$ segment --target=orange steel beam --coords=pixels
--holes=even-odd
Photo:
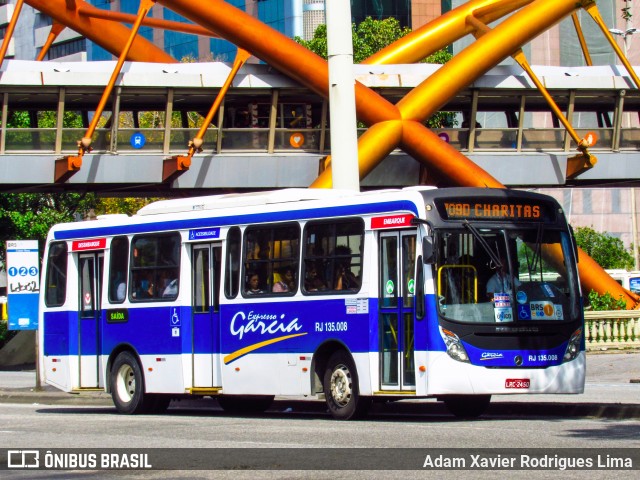
[[[66,27],[65,25],[61,24],[56,21],[54,21],[47,39],[39,54],[36,59],[38,61],[43,61],[48,51],[55,40],[59,35]]]
[[[431,21],[367,58],[362,64],[394,64],[417,63],[431,54],[472,33],[475,28],[466,21],[467,16],[473,15],[483,23],[488,24],[531,3],[536,0],[473,0],[462,5]]]
[[[402,146],[405,151],[429,166],[443,181],[464,186],[471,185],[504,186],[424,127],[418,119],[388,102],[371,90],[356,82],[356,106],[359,119],[381,131],[390,133],[388,140],[369,133],[360,145],[359,159],[365,170],[376,167],[380,151],[385,151],[394,144]],[[157,0],[162,4],[247,50],[322,96],[328,96],[328,74],[326,62],[278,32],[271,29],[252,17],[220,0],[211,0],[206,4],[184,0]],[[432,39],[439,36],[445,45],[471,31],[471,25],[456,30],[452,25],[459,24],[473,10],[478,18],[490,22],[493,14],[496,18],[530,3],[534,8],[536,27],[544,29],[555,23],[558,11],[571,10],[567,0],[514,0],[508,1],[474,0],[451,12],[448,18],[452,23],[441,25],[436,34],[431,34]],[[583,285],[602,293],[608,290],[616,296],[621,288],[588,257],[580,254]],[[499,62],[477,56],[484,54],[493,58],[488,40],[484,38],[475,43],[482,43],[482,48],[466,49],[456,67],[445,70],[449,81],[458,73],[466,73],[462,65],[473,66],[479,59],[482,66],[473,70],[476,76]],[[414,34],[404,38],[386,50],[386,61],[411,63],[428,56]],[[500,44],[509,48],[508,56],[529,40],[518,31],[530,23],[529,19],[521,16],[516,30],[501,29]],[[436,87],[443,83],[438,79],[424,84],[438,103],[445,103],[450,96],[450,89],[443,95]],[[571,2],[574,10],[594,4],[591,0]],[[463,74],[463,86],[473,81],[473,75]],[[634,304],[638,299],[623,292],[628,304]],[[380,53],[369,59],[370,63],[382,63]],[[412,102],[407,101],[404,108],[413,109]],[[429,98],[420,93],[413,98]],[[25,0],[37,4],[43,0]],[[408,62],[402,57],[416,57]],[[615,284],[608,288],[607,279]],[[431,44],[433,51],[439,49]],[[462,55],[456,55],[452,62]]]
[[[15,5],[13,14],[11,19],[7,27],[3,41],[0,47],[0,66],[2,65],[5,57],[15,29],[16,24],[20,15],[21,10],[23,5],[23,0],[17,0]]]
[[[578,36],[578,39],[584,56],[585,62],[588,67],[593,65],[589,50],[584,36],[583,31],[578,18],[577,14],[574,12],[571,16],[574,27]]]
[[[142,23],[143,26],[197,35],[219,38],[217,34],[198,25],[188,24],[181,22],[171,21],[153,18],[145,18]],[[125,23],[133,24],[136,19],[136,15],[104,10],[89,4],[83,4],[78,6],[78,13],[83,16]]]
[[[372,126],[361,138],[359,144],[359,161],[364,174],[389,154],[388,150],[395,142],[374,134],[378,131],[388,132],[394,140],[400,138],[403,149],[435,170],[437,174],[453,184],[505,187],[422,125],[420,119],[435,111],[455,93],[549,27],[579,8],[593,4],[591,0],[539,0],[532,2],[522,0],[522,4],[529,4],[530,8],[523,8],[455,57],[395,106],[356,82],[356,107],[359,119]],[[206,4],[184,0],[157,0],[162,4],[193,21],[219,33],[224,38],[250,51],[256,56],[299,81],[321,95],[328,96],[328,74],[326,62],[281,34],[272,30],[255,19],[220,0],[211,0]],[[616,296],[619,292],[630,306],[635,304],[639,298],[630,296],[593,261],[581,252],[581,271],[585,287],[601,292],[610,291]],[[493,4],[501,12],[507,11],[509,2],[469,2],[477,9],[482,7],[489,13]],[[312,186],[329,186],[330,172],[329,167]],[[416,47],[411,62],[425,57]],[[460,22],[460,11],[449,17]],[[450,37],[461,34],[459,30]],[[401,58],[399,54],[390,58]],[[405,47],[405,52],[413,49]],[[421,101],[427,101],[427,107]]]
[[[196,150],[201,151],[204,136],[212,120],[238,71],[246,61],[250,58],[251,54],[245,50],[238,48],[232,68],[228,76],[215,99],[210,110],[205,118],[199,131],[191,142],[188,155],[191,159]]]
[[[613,37],[601,16],[596,6],[595,1],[584,9],[586,10],[600,28],[603,33],[614,50],[616,54],[633,80],[637,88],[640,88],[640,80],[635,71]]]
[[[100,100],[90,124],[86,131],[85,135],[79,143],[79,156],[90,149],[90,145],[92,140],[92,136],[99,121],[102,113],[110,95],[130,49],[137,35],[143,19],[155,4],[155,0],[141,0],[139,6],[138,15],[128,38],[120,55],[113,72]]]
[[[192,158],[195,152],[202,152],[203,138],[231,84],[237,73],[244,63],[250,58],[251,54],[245,50],[238,48],[232,68],[228,76],[216,97],[196,136],[189,142],[189,149],[186,156],[175,156],[164,160],[163,165],[163,182],[167,182],[172,180],[190,167]]]
[[[581,139],[564,115],[544,85],[533,71],[523,51],[519,49],[511,56],[528,75],[549,106],[556,117],[562,124],[576,144],[581,154],[573,157],[567,162],[567,178],[573,178],[588,169],[593,167],[598,160],[588,152],[589,142],[585,139]],[[474,35],[477,39],[491,30],[487,25],[472,15],[467,17],[467,22],[475,27]],[[575,11],[571,16],[575,18]]]
[[[576,4],[571,0],[539,0],[523,8],[494,28],[483,35],[473,44],[466,48],[410,92],[396,104],[402,119],[422,122],[438,110],[452,97],[495,65],[518,50],[519,46],[533,39],[552,24],[558,22],[575,10]],[[411,125],[411,131],[422,129],[424,138],[416,134],[403,135],[402,149],[410,148],[416,159],[423,162],[431,168],[436,168],[438,174],[454,184],[471,186],[490,185],[491,181],[486,175],[477,176],[475,170],[469,170],[474,176],[466,174],[472,163],[467,159],[463,160],[449,152],[443,142],[436,141],[437,136],[425,127]],[[365,171],[369,171],[385,158],[390,152],[383,149],[373,153],[374,157],[360,160],[365,162],[368,167]],[[330,186],[330,171],[324,171],[312,186],[326,187]],[[374,137],[367,137],[363,135],[360,139],[359,146],[365,141],[376,141]],[[451,155],[445,166],[441,155]],[[427,138],[432,139],[427,144]]]
[[[78,8],[88,4],[82,0],[24,0],[25,3],[49,16],[54,20],[70,28],[94,42],[116,56],[120,55],[129,37],[130,29],[120,24],[110,21],[79,15]],[[127,60],[163,63],[177,63],[177,60],[149,41],[141,37],[137,37],[134,42],[127,56]]]
[[[129,37],[120,55],[113,72],[100,100],[90,124],[87,129],[83,138],[78,143],[78,156],[73,156],[65,157],[56,161],[55,175],[54,180],[57,182],[65,181],[80,169],[82,164],[82,158],[85,152],[91,151],[92,136],[99,121],[102,113],[110,95],[130,49],[136,37],[142,21],[155,3],[155,0],[141,0],[139,5],[138,16],[130,32]],[[66,164],[67,171],[63,171]]]

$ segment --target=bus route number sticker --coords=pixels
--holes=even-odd
[[[355,299],[349,298],[345,300],[345,306],[347,314],[365,314],[369,313],[368,304],[368,298],[357,298]]]

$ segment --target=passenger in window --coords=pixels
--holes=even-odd
[[[293,272],[291,268],[286,268],[284,272],[280,274],[280,279],[273,284],[272,292],[276,293],[280,293],[289,292],[295,291],[295,282]]]
[[[351,249],[346,246],[336,246],[334,254],[336,256],[344,256],[349,255],[349,258],[341,258],[337,259],[337,274],[335,284],[335,290],[354,290],[358,289],[360,285],[358,280],[351,270]]]
[[[176,297],[178,293],[178,280],[179,279],[175,278],[173,279],[168,281],[168,282],[162,294],[163,297]]]
[[[144,299],[153,298],[154,294],[154,286],[151,275],[148,275],[141,278],[138,283],[136,289],[134,293],[134,297],[138,299]]]
[[[254,295],[264,293],[264,292],[260,287],[260,281],[258,273],[251,273],[248,275],[248,279],[245,292],[249,295]]]
[[[178,278],[179,274],[177,270],[173,269],[171,270],[166,270],[162,271],[160,280],[158,284],[158,294],[164,298],[169,297],[176,297],[178,292]]]
[[[124,301],[126,294],[126,283],[124,280],[120,280],[117,284],[116,289],[116,297],[117,301]]]
[[[313,267],[307,272],[307,277],[305,281],[305,290],[311,292],[318,291],[322,291],[326,289],[326,286],[318,274],[317,268]]]
[[[496,293],[505,293],[512,294],[512,288],[511,277],[508,270],[508,265],[505,256],[501,255],[499,258],[500,263],[494,267],[497,270],[489,280],[486,287],[487,298],[492,301]],[[517,277],[514,280],[515,288],[519,287],[521,283]]]

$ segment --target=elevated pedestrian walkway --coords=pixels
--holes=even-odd
[[[0,72],[0,94],[3,122],[0,131],[0,191],[39,191],[92,190],[122,194],[182,191],[250,190],[308,186],[314,181],[331,149],[328,101],[266,65],[245,65],[236,77],[204,139],[203,150],[194,156],[191,168],[169,181],[163,181],[163,162],[170,157],[186,153],[202,119],[228,75],[231,66],[221,63],[191,64],[126,64],[92,141],[92,151],[84,155],[82,168],[65,182],[55,182],[55,160],[74,154],[113,69],[113,62],[65,63],[17,61],[6,61]],[[620,66],[602,67],[533,67],[582,138],[592,138],[591,152],[599,159],[594,167],[572,178],[568,173],[568,158],[576,154],[576,147],[529,78],[517,67],[496,67],[441,107],[444,123],[431,129],[502,183],[514,187],[615,184],[640,179],[640,95]],[[355,65],[356,79],[394,103],[436,71],[440,65],[417,64],[413,65]],[[429,171],[401,150],[395,150],[361,182],[364,188],[400,187],[429,181]]]

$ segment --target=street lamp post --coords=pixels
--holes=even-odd
[[[638,240],[637,207],[636,209],[636,192],[634,187],[630,187],[630,195],[631,211],[632,221],[632,237],[634,264],[634,269],[637,270],[640,268],[640,258]],[[638,32],[639,30],[631,26],[631,17],[630,15],[626,17],[626,26],[625,30],[614,28],[609,29],[609,32],[614,35],[621,36],[623,39],[623,46],[624,56],[627,57],[629,48],[629,41],[632,35]],[[627,7],[631,9],[631,0],[627,1]]]
[[[638,31],[638,28],[631,27],[624,30],[624,31],[620,29],[614,28],[609,29],[609,32],[614,35],[623,36],[623,42],[624,54],[627,58],[628,46],[628,38]]]

